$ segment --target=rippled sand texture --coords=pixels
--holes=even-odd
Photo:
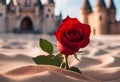
[[[86,52],[80,53],[78,55],[79,60],[80,58],[80,62],[76,61],[74,57],[70,57],[69,60],[70,66],[77,66],[81,70],[83,74],[79,74],[61,69],[53,66],[49,66],[39,65],[40,66],[35,65],[32,59],[32,57],[35,57],[39,55],[43,55],[43,54],[47,55],[47,53],[43,52],[39,47],[38,41],[40,37],[45,38],[54,43],[56,43],[55,39],[53,36],[43,35],[31,35],[33,34],[25,35],[4,34],[0,34],[0,81],[5,82],[68,82],[66,81],[73,82],[120,82],[120,35],[117,36],[113,35],[109,36],[97,36],[91,37],[91,41],[89,45],[85,48],[80,50]]]

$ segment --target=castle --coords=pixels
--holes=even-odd
[[[60,16],[55,16],[54,11],[55,6],[55,2],[52,0],[46,0],[48,1],[44,4],[42,4],[40,0],[11,0],[9,4],[7,6],[6,4],[6,0],[0,0],[0,32],[9,32],[26,33],[45,33],[50,34],[54,32],[56,30],[62,19],[61,18],[61,13]]]
[[[108,6],[106,6],[104,0],[96,0],[95,7],[94,5],[93,11],[89,2],[89,0],[84,0],[82,6],[80,10],[81,21],[84,23],[89,24],[91,27],[91,32],[93,33],[90,33],[94,35],[109,34],[120,34],[120,21],[116,21],[116,17],[115,19],[116,13],[116,8],[114,3],[113,1],[115,0],[108,0]]]

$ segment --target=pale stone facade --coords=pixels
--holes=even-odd
[[[0,0],[0,32],[10,32],[27,33],[50,33],[50,34],[54,32],[56,30],[62,19],[61,20],[61,15],[59,16],[55,16],[54,13],[55,4],[53,0],[49,0],[44,4],[42,4],[40,0],[11,0],[11,2],[7,5],[5,4],[5,0]]]
[[[91,27],[91,31],[93,35],[109,34],[120,34],[120,21],[116,21],[116,17],[115,19],[116,13],[116,8],[114,3],[113,1],[115,0],[108,0],[108,6],[106,6],[104,0],[96,0],[95,7],[94,5],[93,11],[89,2],[89,0],[83,0],[83,4],[80,10],[81,21],[84,23],[89,24]]]

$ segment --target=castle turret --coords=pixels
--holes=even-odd
[[[92,11],[91,4],[90,6],[89,0],[84,0],[82,6],[80,10],[81,22],[84,23],[88,24],[88,16]]]
[[[94,11],[98,13],[106,13],[107,11],[107,10],[104,0],[96,0],[96,3],[94,7]]]
[[[41,2],[41,0],[37,0],[37,4],[39,8],[40,11],[43,10],[43,6]]]
[[[6,30],[6,23],[5,25],[6,21],[6,1],[4,0],[0,0],[0,32],[5,32]]]
[[[94,29],[95,32],[94,33],[98,35],[100,34],[104,34],[108,33],[109,29],[107,28],[108,26],[107,27],[108,23],[108,17],[107,10],[104,0],[97,0],[95,6],[94,5],[95,19],[95,31]]]
[[[104,0],[96,0],[96,2],[95,6],[102,7],[106,7]]]
[[[6,15],[6,0],[0,0],[0,17],[3,17],[1,16],[5,17]]]
[[[54,16],[54,10],[55,4],[53,0],[47,0],[47,1],[44,5],[44,17],[47,19],[52,19]]]
[[[13,0],[11,0],[9,4],[7,6],[7,14],[8,12],[15,13],[16,11],[16,7],[15,6],[17,5],[15,5]]]
[[[115,10],[116,8],[114,4],[113,0],[110,0],[108,1],[109,5],[108,3],[108,8],[111,9]]]
[[[45,4],[44,5],[43,17],[45,18],[43,18],[45,22],[44,21],[43,27],[47,27],[45,28],[42,28],[44,34],[45,33],[47,33],[45,32],[49,33],[53,32],[53,30],[51,30],[56,28],[52,26],[55,26],[55,21],[54,23],[55,19],[54,12],[55,4],[53,0],[47,0]],[[47,28],[51,28],[49,29],[45,29]],[[51,23],[51,21],[52,21],[52,22]]]
[[[115,5],[114,4],[113,0],[109,0],[108,8],[109,16],[109,23],[114,23],[115,21],[116,9]]]
[[[40,16],[40,15],[43,10],[43,6],[40,0],[36,0],[36,3],[34,4],[35,8],[35,14],[36,16]]]

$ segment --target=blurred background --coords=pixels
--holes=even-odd
[[[84,0],[74,0],[76,1],[72,0],[54,0],[55,4],[55,14],[58,15],[59,15],[61,11],[62,15],[63,20],[67,15],[68,15],[72,17],[75,17],[80,18],[80,11],[79,13],[80,8],[82,5]],[[120,15],[119,17],[120,11],[119,1],[120,2],[119,0],[113,0],[114,3],[117,10],[116,11],[116,19],[119,20],[120,20]],[[89,0],[90,3],[92,8],[93,8],[96,2],[96,0]],[[109,3],[108,4],[109,0],[104,0],[106,5],[110,4]],[[43,4],[47,2],[47,0],[41,0],[41,1]],[[10,0],[7,0],[6,3],[9,4]]]
[[[6,32],[9,33],[33,33],[38,34],[36,33],[43,34],[53,34],[53,33],[58,27],[63,19],[68,15],[71,17],[75,17],[79,19],[82,23],[89,24],[91,27],[91,31],[92,31],[91,35],[113,34],[120,34],[120,18],[119,14],[120,14],[119,0],[75,0],[77,1],[71,0],[29,0],[0,0],[0,26],[1,24],[0,31],[2,33]]]

